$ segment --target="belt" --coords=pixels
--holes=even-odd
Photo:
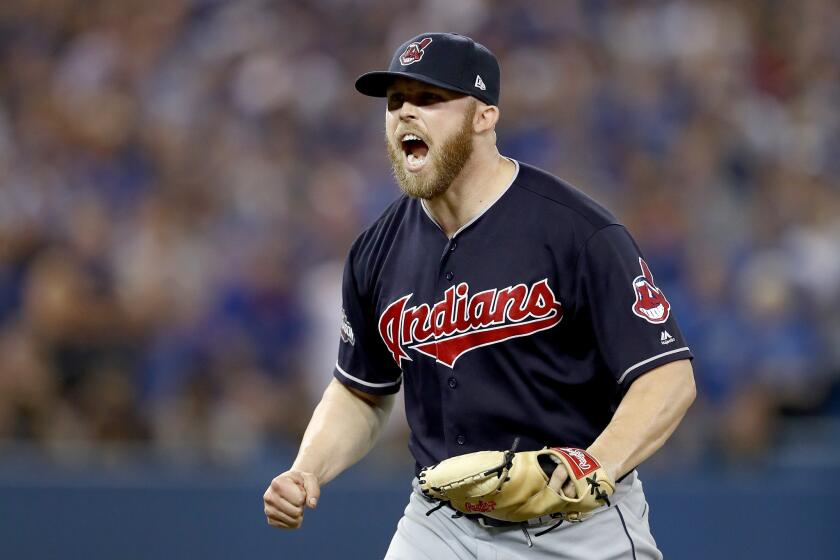
[[[453,517],[464,517],[475,521],[480,525],[484,527],[496,528],[517,527],[522,530],[529,548],[533,547],[533,542],[530,534],[528,530],[529,527],[538,527],[553,522],[549,528],[536,532],[533,536],[538,537],[552,531],[558,527],[563,523],[563,519],[558,515],[547,515],[531,519],[521,522],[513,522],[500,520],[492,518],[479,514],[464,514],[458,515],[458,511]]]
[[[550,522],[555,522],[549,528],[535,533],[535,536],[540,536],[552,531],[558,527],[563,523],[563,519],[557,514],[538,517],[521,522],[513,522],[500,520],[488,517],[481,514],[466,514],[451,507],[451,505],[445,502],[439,502],[438,505],[425,512],[427,516],[440,509],[445,505],[456,512],[450,516],[453,518],[465,518],[476,522],[483,527],[497,528],[516,527],[520,528],[525,536],[528,548],[532,548],[533,544],[528,528],[544,525]],[[421,497],[430,502],[434,501],[420,493]]]
[[[550,514],[534,518],[521,522],[515,522],[496,519],[477,513],[464,513],[455,509],[447,502],[439,502],[426,513],[426,516],[445,506],[454,512],[450,517],[457,518],[465,518],[476,522],[485,527],[493,527],[497,528],[508,527],[536,527],[552,523],[556,523],[561,519],[560,514]],[[426,501],[433,504],[436,501],[418,491],[419,496]]]
[[[464,514],[463,517],[474,521],[485,527],[520,527],[524,524],[530,527],[535,527],[544,525],[550,523],[556,523],[560,517],[559,515],[547,515],[531,519],[521,522],[516,522],[500,520],[479,514]]]

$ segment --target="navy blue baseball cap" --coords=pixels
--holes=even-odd
[[[387,88],[396,77],[405,77],[472,96],[490,105],[498,105],[500,90],[500,73],[498,61],[490,50],[466,36],[453,33],[425,33],[410,39],[395,51],[387,71],[374,71],[363,74],[355,82],[356,89],[363,94],[375,97],[385,97]]]

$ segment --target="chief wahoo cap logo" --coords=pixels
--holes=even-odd
[[[432,38],[427,37],[418,42],[412,42],[400,56],[399,60],[402,66],[407,66],[421,60],[423,56],[425,48],[432,42]]]

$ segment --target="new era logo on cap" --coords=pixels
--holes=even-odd
[[[475,83],[474,86],[479,89],[483,91],[486,91],[486,86],[483,81],[480,75],[476,75]]]

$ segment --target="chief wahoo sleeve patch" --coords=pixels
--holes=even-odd
[[[640,257],[639,262],[642,273],[633,280],[633,286],[636,298],[632,308],[634,314],[652,324],[661,324],[668,320],[670,312],[670,305],[661,290],[656,286],[651,272],[646,262]]]

